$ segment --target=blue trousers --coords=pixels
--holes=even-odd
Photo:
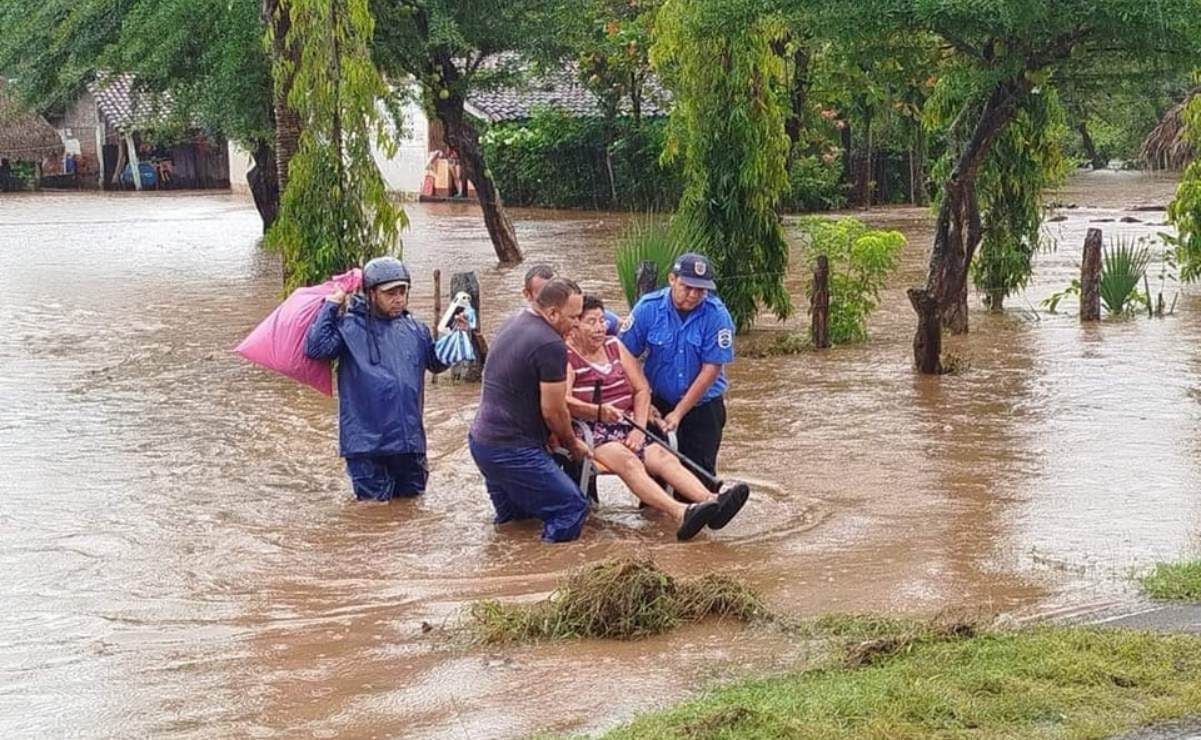
[[[578,537],[588,513],[588,503],[578,488],[557,465],[546,450],[535,447],[512,448],[485,446],[469,436],[469,446],[472,456],[485,479],[486,487],[495,511],[495,524],[517,519],[537,518],[543,522],[542,539],[549,542],[571,541]]]
[[[370,500],[387,501],[397,497],[411,497],[425,492],[428,475],[427,456],[421,453],[387,455],[353,456],[345,459],[354,492],[358,500]]]

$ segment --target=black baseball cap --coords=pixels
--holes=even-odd
[[[675,260],[670,272],[675,275],[687,286],[701,289],[716,290],[717,286],[713,279],[713,272],[711,262],[703,255],[689,252],[681,255]]]

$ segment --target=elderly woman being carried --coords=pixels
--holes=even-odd
[[[677,539],[689,540],[707,525],[712,529],[721,529],[736,515],[748,498],[749,490],[745,483],[735,484],[719,494],[714,494],[670,452],[659,444],[648,440],[630,421],[645,428],[649,418],[651,403],[650,388],[638,362],[616,338],[606,335],[605,308],[600,298],[586,295],[580,322],[568,337],[568,405],[573,417],[586,423],[591,429],[595,460],[620,478],[642,502],[671,516],[678,526]],[[656,479],[662,480],[687,502],[678,501],[666,492]]]

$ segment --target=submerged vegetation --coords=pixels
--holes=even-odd
[[[800,220],[800,229],[804,238],[806,255],[810,261],[823,253],[829,260],[829,334],[831,342],[835,344],[864,340],[867,336],[867,319],[879,304],[879,292],[897,267],[906,239],[900,232],[870,229],[855,218],[828,219],[812,217]]]
[[[475,603],[470,609],[467,624],[469,631],[484,643],[497,643],[582,638],[632,639],[661,633],[683,623],[701,620],[709,616],[728,617],[746,621],[767,617],[768,613],[761,599],[750,589],[728,576],[712,574],[692,579],[676,579],[646,559],[615,559],[590,566],[571,576],[545,600],[530,604],[507,604],[492,600]]]
[[[1156,599],[1201,602],[1201,559],[1177,563],[1158,563],[1152,572],[1140,579],[1140,585],[1149,596]]]
[[[1140,305],[1145,305],[1147,298],[1138,292],[1138,287],[1145,279],[1146,271],[1151,259],[1150,248],[1143,240],[1133,241],[1127,238],[1120,237],[1112,241],[1104,251],[1099,290],[1102,303],[1110,314],[1121,316],[1130,314]]]

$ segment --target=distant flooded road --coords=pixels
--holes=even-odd
[[[681,546],[668,522],[641,513],[616,482],[604,481],[601,508],[577,544],[543,546],[534,525],[493,528],[489,503],[464,442],[479,388],[440,381],[426,392],[432,478],[424,498],[387,505],[355,504],[336,450],[335,402],[243,361],[229,350],[279,302],[279,262],[258,248],[260,221],[248,202],[231,195],[42,194],[0,196],[0,621],[0,735],[307,735],[492,737],[601,728],[730,676],[784,667],[802,648],[774,631],[711,623],[636,643],[589,642],[528,648],[459,650],[421,627],[454,623],[465,604],[480,598],[536,597],[579,565],[616,555],[646,552],[675,574],[726,571],[748,580],[780,611],[799,614],[877,610],[929,613],[949,605],[981,605],[1022,615],[1063,613],[1132,598],[1131,570],[1201,550],[1201,304],[1195,288],[1183,291],[1173,317],[1078,324],[1072,298],[1051,315],[1038,302],[1075,278],[1086,228],[1143,237],[1164,230],[1162,213],[1129,210],[1170,200],[1174,181],[1132,173],[1079,175],[1054,199],[1078,205],[1045,229],[1059,246],[1038,255],[1034,283],[1000,315],[989,315],[973,296],[972,334],[948,342],[972,367],[960,377],[920,378],[910,370],[913,317],[903,289],[922,280],[933,224],[926,209],[880,209],[858,217],[905,233],[911,244],[864,344],[783,358],[740,359],[732,367],[723,474],[754,484],[748,509],[726,529]],[[432,270],[479,272],[488,332],[518,306],[523,268],[499,271],[475,206],[410,204],[404,252],[416,278],[414,309],[432,317]],[[624,215],[518,210],[512,214],[528,260],[551,262],[624,309],[611,262]],[[795,264],[789,285],[802,308],[805,265]]]

